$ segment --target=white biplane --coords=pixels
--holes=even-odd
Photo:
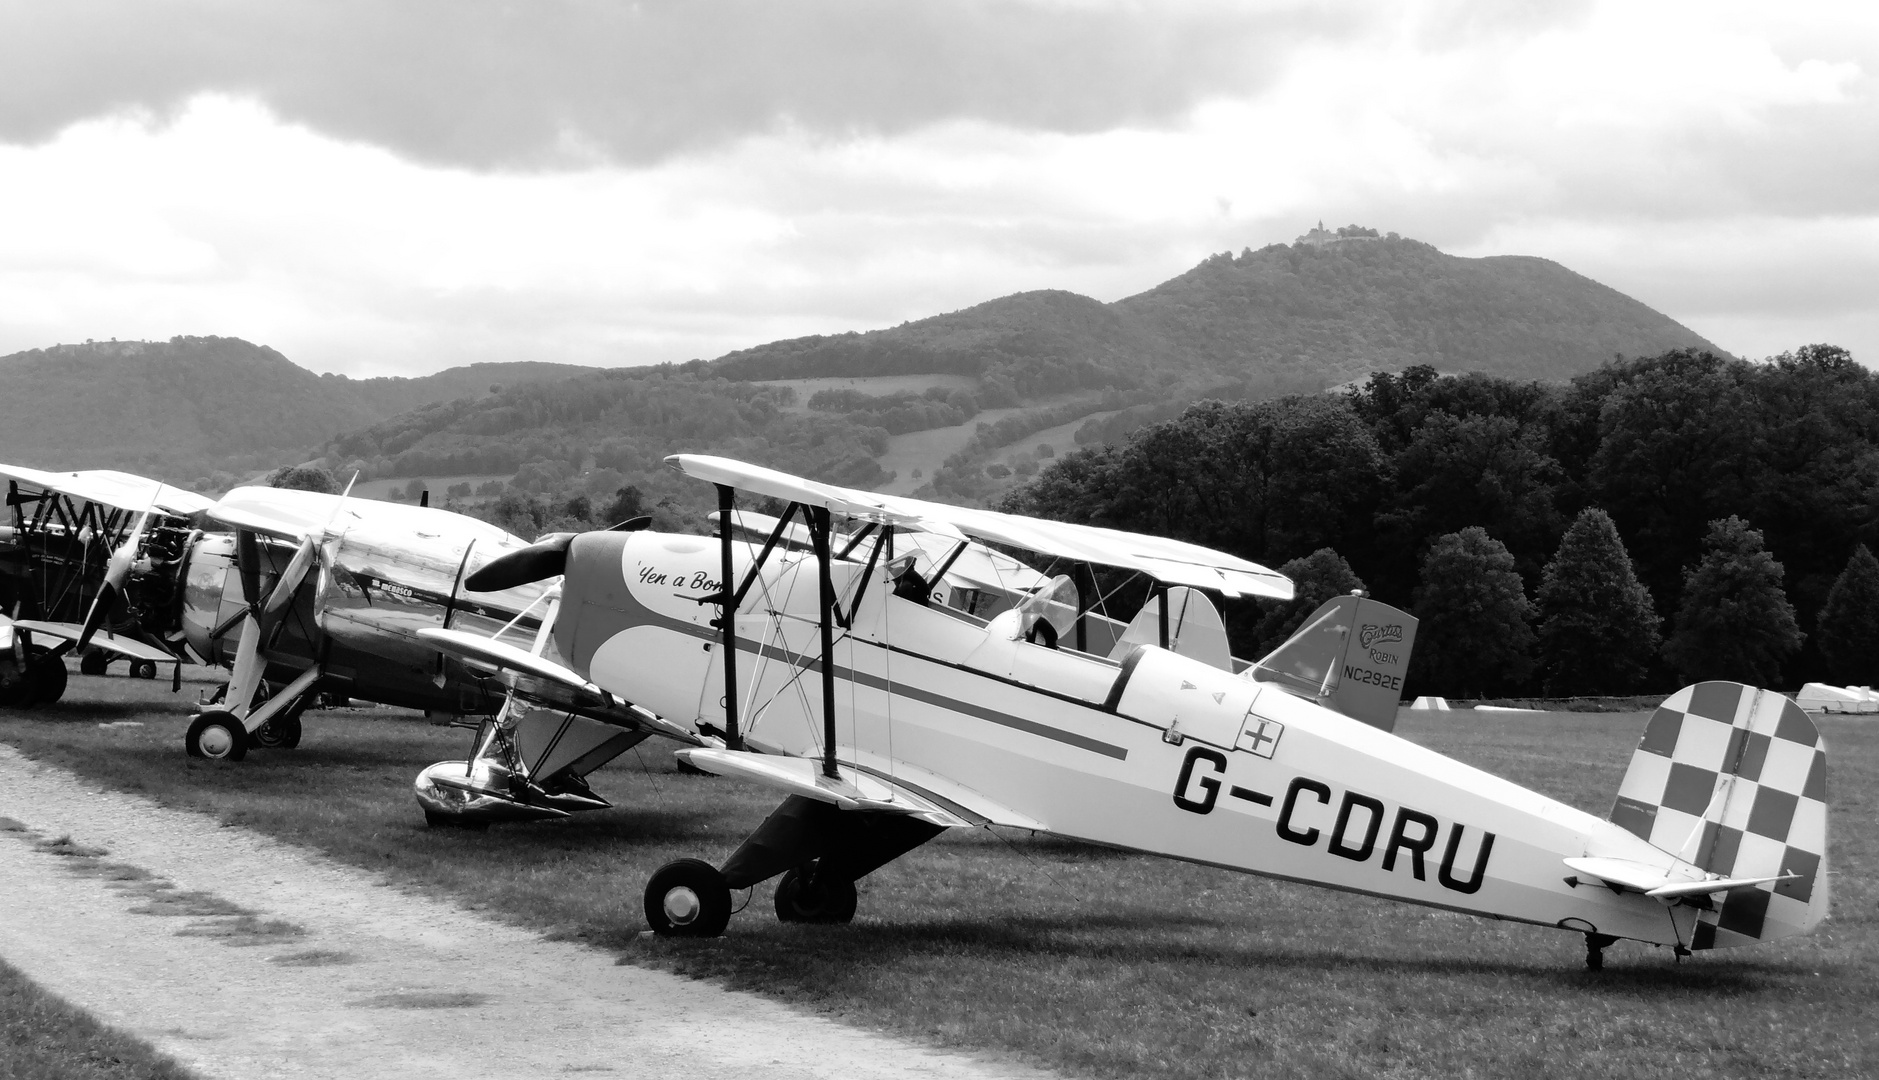
[[[532,574],[566,574],[550,633],[564,669],[541,666],[539,676],[603,688],[676,722],[718,735],[724,744],[679,751],[693,767],[774,787],[785,800],[721,866],[689,858],[662,867],[646,886],[644,912],[660,934],[718,935],[731,915],[731,893],[780,874],[774,908],[784,920],[847,921],[856,911],[856,880],[950,827],[1003,826],[1583,934],[1590,967],[1621,937],[1689,952],[1808,933],[1827,914],[1825,748],[1808,717],[1781,695],[1730,683],[1704,683],[1676,693],[1654,714],[1605,820],[1408,742],[1390,732],[1415,623],[1403,614],[1356,596],[1328,603],[1287,645],[1252,666],[1233,661],[1207,594],[1288,598],[1290,582],[1259,565],[1177,541],[843,489],[724,459],[678,454],[670,465],[719,489],[719,539],[640,532],[563,536],[486,566],[488,580],[511,586]],[[1092,635],[1086,590],[1060,575],[1003,610],[979,613],[933,599],[931,572],[989,543],[1150,577],[1156,589],[1138,618]],[[737,537],[737,489],[789,504],[766,541]],[[470,662],[502,667],[501,650],[454,631],[419,633]],[[831,524],[838,515],[862,526],[844,537]]]

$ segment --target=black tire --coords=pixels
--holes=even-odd
[[[188,729],[185,739],[186,752],[192,757],[226,761],[242,761],[248,749],[249,737],[240,720],[227,710],[209,709],[198,715]]]
[[[81,656],[79,667],[81,674],[92,676],[101,676],[107,673],[110,658],[101,650],[94,649],[87,652]]]
[[[155,662],[150,660],[140,660],[133,662],[129,672],[133,677],[148,680],[154,680],[157,675],[157,666]]]
[[[812,889],[805,884],[816,876],[800,868],[785,872],[775,891],[775,910],[780,921],[790,922],[838,924],[851,922],[858,907],[858,894],[854,881],[818,879]]]
[[[730,891],[721,873],[710,864],[696,859],[681,859],[662,866],[649,881],[644,894],[644,911],[648,924],[655,933],[669,936],[714,937],[723,933],[731,914]]]
[[[35,647],[28,668],[28,693],[31,705],[50,705],[60,700],[67,687],[69,676],[62,657],[52,655],[49,650]]]
[[[298,746],[302,733],[301,718],[291,711],[275,716],[260,728],[250,734],[250,740],[254,746],[269,749],[291,749]]]

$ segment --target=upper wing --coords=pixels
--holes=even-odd
[[[843,488],[724,458],[683,454],[665,459],[676,470],[707,481],[909,529],[956,534],[1081,561],[1139,571],[1165,583],[1209,589],[1230,596],[1249,595],[1288,599],[1293,595],[1292,582],[1279,573],[1235,556],[1181,541],[1092,526],[1073,524]]]
[[[170,516],[185,517],[207,510],[215,504],[213,500],[151,479],[113,470],[97,470],[55,473],[21,467],[0,465],[0,477],[63,494],[73,498],[135,512],[152,509]]]
[[[571,669],[509,644],[466,632],[433,628],[417,630],[417,637],[444,653],[473,666],[495,672],[510,690],[528,699],[608,722],[641,727],[695,746],[703,741],[694,732],[638,706],[622,702]]]

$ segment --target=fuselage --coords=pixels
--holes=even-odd
[[[897,597],[881,568],[835,559],[830,570],[848,629],[836,629],[836,754],[844,764],[941,796],[955,784],[1066,837],[1471,913],[1673,945],[1689,941],[1697,912],[1571,877],[1562,859],[1605,856],[1668,869],[1676,858],[1604,820],[1269,686],[1150,645],[1115,659],[1021,641],[1014,611],[991,621]],[[570,550],[564,598],[553,632],[562,657],[595,683],[673,720],[724,726],[722,649],[707,596],[720,588],[720,552],[714,539],[644,533],[582,535]],[[752,748],[803,757],[821,754],[817,572],[813,557],[791,553],[763,567],[737,615],[739,719]],[[740,583],[750,566],[741,544],[734,565]]]
[[[443,510],[389,504],[279,489],[237,489],[224,500],[231,506],[263,510],[287,523],[324,529],[330,574],[310,573],[279,620],[278,630],[262,643],[270,681],[285,682],[316,660],[322,664],[327,685],[344,687],[352,696],[399,706],[448,713],[490,713],[501,707],[503,689],[469,677],[459,664],[444,665],[440,684],[437,651],[416,637],[417,630],[446,625],[526,647],[532,643],[545,613],[547,586],[537,583],[492,593],[465,593],[459,579],[500,555],[526,546],[526,542],[490,524]],[[189,554],[176,626],[195,653],[217,665],[232,662],[237,635],[211,636],[246,605],[234,534],[210,533],[195,539]],[[263,595],[294,554],[294,545],[261,537],[258,547],[263,568],[260,579]]]

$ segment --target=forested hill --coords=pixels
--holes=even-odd
[[[1595,368],[1616,356],[1655,355],[1678,347],[1717,351],[1706,339],[1644,304],[1547,259],[1525,256],[1457,257],[1415,240],[1355,237],[1319,246],[1293,244],[1213,257],[1174,279],[1111,306],[1166,345],[1166,354],[1214,371],[1324,376],[1333,384],[1417,365],[1511,377],[1561,381]]]
[[[24,351],[0,359],[0,462],[51,469],[120,468],[182,482],[219,470],[269,467],[300,458],[332,437],[432,402],[487,394],[492,386],[562,378],[592,369],[548,363],[476,364],[420,378],[355,378],[315,374],[293,364],[277,351],[230,337],[178,337],[166,342],[99,342]]]
[[[1429,245],[1352,226],[1344,238],[1317,244],[1302,242],[1210,257],[1189,271],[1142,293],[1108,304],[1069,292],[1043,291],[1018,294],[885,330],[791,339],[729,354],[712,364],[713,373],[735,379],[939,372],[968,374],[1027,393],[1185,381],[1243,386],[1248,394],[1316,388],[1415,365],[1562,381],[1618,356],[1654,355],[1677,347],[1719,351],[1702,336],[1633,299],[1546,259],[1518,256],[1467,258],[1448,255]]]

